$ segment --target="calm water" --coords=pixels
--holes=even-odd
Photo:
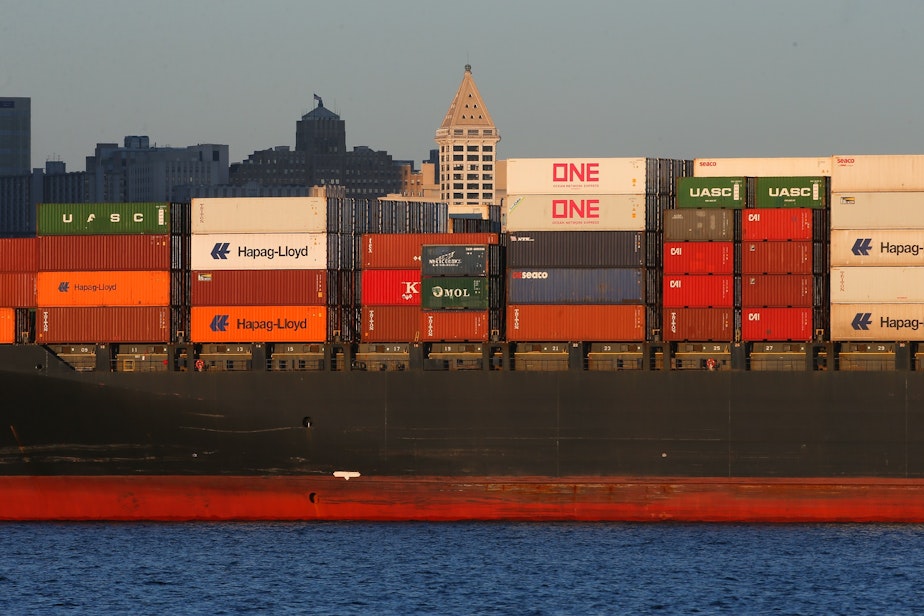
[[[814,526],[575,524],[10,524],[0,525],[0,614],[442,614],[924,614],[924,526],[845,525]]]

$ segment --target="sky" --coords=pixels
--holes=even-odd
[[[97,142],[121,143],[125,135],[147,135],[153,145],[178,147],[203,143],[229,144],[231,162],[242,161],[255,151],[294,144],[296,120],[313,108],[315,93],[346,122],[347,148],[363,145],[389,152],[395,159],[422,161],[435,146],[434,137],[468,65],[501,137],[497,157],[754,157],[924,153],[924,3],[919,0],[826,0],[568,1],[274,0],[0,0],[0,95],[32,98],[32,167],[43,167],[46,160],[64,160],[68,171],[82,171]]]

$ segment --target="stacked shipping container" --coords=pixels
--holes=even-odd
[[[33,236],[23,238],[0,238],[0,344],[11,343],[18,339],[21,331],[28,331],[28,315],[36,306],[36,293],[35,289],[36,273],[36,241]],[[17,310],[22,316],[21,323],[17,323]]]

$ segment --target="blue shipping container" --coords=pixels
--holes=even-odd
[[[643,304],[645,300],[644,268],[611,268],[601,269],[579,268],[529,268],[529,269],[508,269],[508,304]]]

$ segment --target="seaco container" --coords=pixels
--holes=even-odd
[[[499,238],[497,233],[455,233],[403,234],[366,234],[362,236],[362,269],[417,269],[421,268],[422,246],[434,244],[463,246],[476,244],[497,245]]]
[[[892,191],[924,191],[924,155],[834,155],[831,177],[832,192],[854,191],[859,192]]]
[[[734,270],[734,242],[694,242],[664,242],[663,247],[663,272],[669,274],[732,274]]]
[[[801,274],[797,275],[783,274],[761,275],[741,275],[741,307],[814,307],[814,277],[810,274]]]
[[[508,270],[507,289],[508,302],[512,304],[600,304],[645,303],[644,270],[640,268],[608,268],[604,269],[582,268],[544,268],[542,269],[512,269]]]
[[[191,233],[196,234],[239,233],[322,233],[327,231],[327,199],[323,197],[235,197],[231,198],[197,198],[191,200]]]
[[[190,243],[190,261],[192,270],[299,269],[312,270],[327,269],[327,239],[325,233],[299,233],[297,234],[226,234],[192,235]]]
[[[423,245],[421,249],[421,274],[426,277],[441,276],[486,276],[488,272],[488,246],[484,245]]]
[[[35,237],[26,238],[0,238],[0,272],[35,272],[37,268],[37,242]]]
[[[488,277],[437,277],[435,278],[423,278],[421,286],[420,302],[423,309],[428,310],[459,309],[487,310],[489,306]]]
[[[727,209],[672,209],[664,211],[663,240],[668,241],[731,241],[735,240],[734,229],[734,223],[735,211]]]
[[[824,208],[828,205],[827,192],[827,179],[823,177],[756,177],[753,199],[755,207],[760,208]]]
[[[170,306],[170,273],[166,271],[95,271],[93,272],[38,272],[36,279],[36,296],[38,305],[50,307],[75,306]]]
[[[582,233],[538,231],[510,233],[507,238],[507,264],[508,268],[541,267],[640,267],[645,266],[645,234],[641,232],[582,232]]]
[[[663,308],[662,339],[669,342],[686,341],[731,341],[734,337],[734,311],[730,308]]]
[[[141,343],[170,342],[172,335],[170,308],[165,306],[155,307],[39,307],[36,312],[35,335],[36,342],[44,344],[57,343],[126,343],[137,342]]]
[[[507,308],[507,339],[514,342],[525,341],[643,341],[645,337],[645,306],[641,305],[519,305],[509,304]]]
[[[741,319],[742,341],[811,341],[814,332],[813,321],[813,312],[811,308],[742,308]]]
[[[828,157],[797,157],[753,158],[696,158],[693,162],[693,175],[697,177],[740,176],[754,177],[767,176],[775,177],[788,176],[831,176],[832,158]]]
[[[747,206],[747,179],[743,177],[678,177],[677,184],[676,204],[678,208],[731,208],[740,209]]]
[[[218,305],[324,305],[327,297],[327,270],[215,270],[213,271],[191,271],[190,290],[190,304],[199,306]]]
[[[741,243],[741,274],[810,274],[815,271],[814,260],[814,243],[805,241],[792,242],[786,241],[752,241]]]
[[[831,333],[831,341],[924,341],[924,303],[859,303],[857,304],[832,304],[830,313]]]
[[[409,306],[363,306],[361,313],[361,342],[416,342],[420,340],[421,311],[417,307]]]
[[[420,313],[420,322],[419,331],[421,341],[438,341],[453,342],[472,341],[482,342],[488,340],[490,332],[489,315],[488,311],[464,310],[425,311]]]
[[[830,298],[831,303],[915,303],[924,302],[924,267],[870,267],[856,266],[854,267],[832,267],[830,274],[831,289]]]
[[[366,270],[361,273],[361,304],[371,306],[421,306],[421,275],[420,270],[412,269],[408,270]]]
[[[170,236],[161,234],[155,235],[146,234],[142,235],[72,235],[42,236],[37,238],[37,252],[38,270],[55,271],[141,270],[168,270],[171,266],[171,249]]]
[[[645,158],[528,158],[524,159],[508,159],[506,166],[507,174],[507,194],[512,195],[532,194],[541,195],[562,194],[611,195],[644,195],[646,191],[646,170],[647,162]]]
[[[44,203],[38,205],[37,216],[37,235],[82,235],[105,234],[168,234],[170,230],[170,203]]]
[[[16,336],[16,328],[15,309],[6,307],[0,307],[0,344],[11,344],[15,342]]]
[[[813,237],[813,219],[812,210],[803,208],[776,208],[757,210],[753,209],[742,212],[742,241],[811,241]]]
[[[37,306],[36,299],[36,274],[32,272],[0,272],[0,306],[7,307],[16,307],[33,308]]]
[[[688,275],[664,274],[663,281],[662,306],[666,307],[700,307],[731,308],[734,304],[734,277],[730,275]]]
[[[830,258],[832,266],[924,266],[924,228],[920,229],[898,229],[832,230],[830,234]]]
[[[847,193],[832,193],[831,202],[831,229],[917,229],[924,228],[924,192],[851,192]]]
[[[225,342],[322,342],[326,341],[327,317],[327,308],[323,306],[212,306],[208,307],[192,307],[190,311],[190,340],[198,343]]]
[[[508,231],[641,231],[645,230],[646,210],[645,195],[609,195],[557,194],[547,195],[525,194],[521,195],[508,195],[504,200],[502,211],[503,228]]]

